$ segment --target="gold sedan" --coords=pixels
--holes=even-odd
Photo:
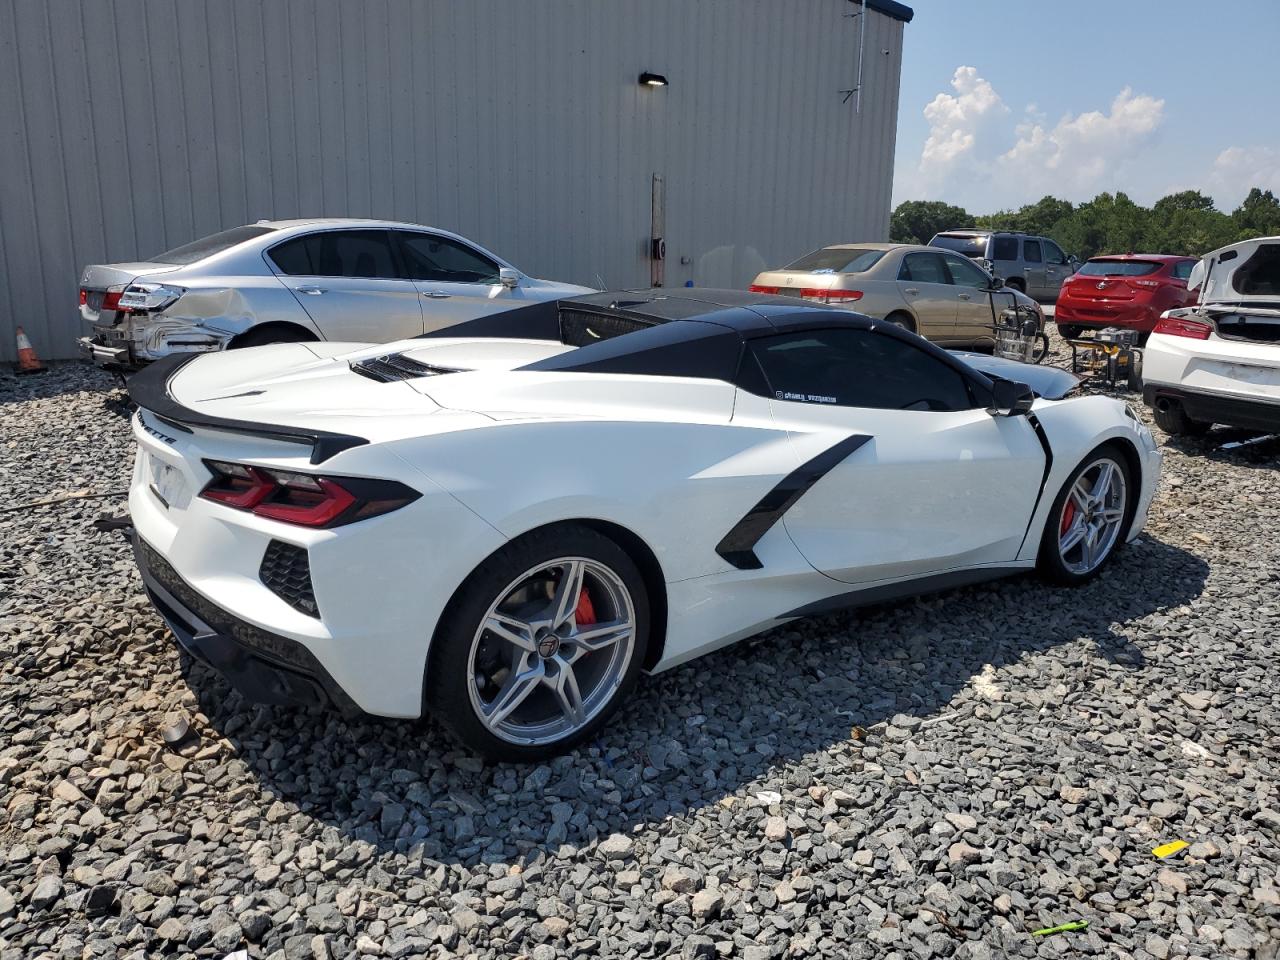
[[[966,257],[930,246],[884,243],[854,243],[823,247],[780,269],[761,272],[749,288],[754,292],[796,296],[806,300],[846,307],[871,317],[886,319],[938,343],[950,345],[989,346],[994,342],[995,317],[1012,308],[1036,314],[1043,328],[1043,311],[1032,298],[1004,285]]]

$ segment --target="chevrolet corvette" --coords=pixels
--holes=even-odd
[[[562,752],[596,734],[644,671],[659,672],[785,621],[1032,570],[1065,586],[1088,581],[1143,525],[1162,462],[1151,434],[1121,401],[1072,394],[1076,379],[1063,371],[945,350],[896,325],[837,308],[741,292],[686,289],[597,294],[531,305],[392,344],[293,343],[159,361],[130,380],[138,452],[129,499],[132,543],[147,593],[183,647],[223,673],[252,702],[312,705],[392,717],[438,716],[466,746],[494,760],[529,761]]]

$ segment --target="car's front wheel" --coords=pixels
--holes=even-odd
[[[435,638],[427,678],[428,705],[466,746],[492,760],[535,761],[564,752],[596,733],[633,687],[646,654],[649,624],[648,600],[643,579],[632,559],[613,541],[586,526],[564,525],[526,535],[489,558],[470,577],[446,610]]]
[[[1112,445],[1104,445],[1089,455],[1073,472],[1055,500],[1043,533],[1037,564],[1042,574],[1052,581],[1066,585],[1080,584],[1096,576],[1120,544],[1129,519],[1132,500],[1137,494],[1126,458]]]

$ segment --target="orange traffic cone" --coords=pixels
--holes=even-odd
[[[22,327],[18,326],[16,332],[17,354],[18,358],[15,369],[18,374],[27,374],[45,371],[47,368],[40,361]]]

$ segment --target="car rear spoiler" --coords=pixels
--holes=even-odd
[[[169,391],[169,384],[182,367],[202,354],[188,354],[168,357],[157,361],[130,377],[127,383],[128,392],[135,404],[166,424],[182,432],[193,433],[193,427],[235,434],[248,435],[311,446],[311,464],[319,464],[348,449],[368,444],[370,440],[358,436],[286,425],[281,425],[219,417],[193,410],[177,402]]]

